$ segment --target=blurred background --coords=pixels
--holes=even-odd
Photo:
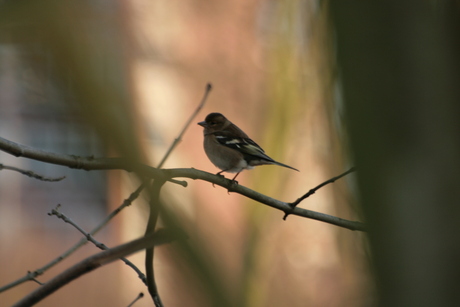
[[[328,12],[328,1],[303,0],[267,1],[146,1],[26,1],[0,1],[0,131],[3,138],[39,149],[59,153],[86,156],[124,156],[156,166],[201,100],[207,82],[212,83],[213,89],[206,103],[163,168],[195,168],[214,173],[218,171],[206,157],[202,147],[202,128],[195,124],[211,112],[220,112],[245,131],[274,159],[299,169],[300,173],[274,166],[264,166],[239,175],[239,183],[273,198],[291,202],[322,182],[347,170],[351,165],[347,150],[347,136],[343,128],[340,89],[335,59],[334,34]],[[365,235],[313,220],[291,216],[283,222],[283,213],[206,182],[188,180],[188,188],[167,183],[163,191],[164,203],[175,215],[189,237],[189,241],[212,271],[221,279],[227,306],[372,306],[375,299],[374,284],[370,275]],[[139,183],[135,175],[120,171],[82,171],[15,157],[0,151],[0,163],[33,171],[49,177],[67,176],[65,180],[55,183],[43,182],[6,170],[0,172],[0,261],[4,264],[0,278],[1,287],[54,259],[82,237],[75,229],[47,213],[59,203],[62,211],[88,232],[137,188]],[[77,279],[42,301],[38,306],[127,306],[139,292],[147,293],[147,289],[132,270],[119,261]],[[213,306],[210,282],[199,278],[187,256],[174,243],[156,248],[155,263],[158,290],[166,306]],[[305,208],[353,220],[362,220],[352,192],[353,177],[349,176],[321,189],[299,205]],[[145,197],[141,197],[113,220],[96,238],[110,247],[143,236],[148,215]],[[81,259],[99,251],[89,244],[36,279],[45,282]],[[0,293],[0,306],[9,306],[40,285],[30,281]],[[143,252],[127,257],[144,270]],[[148,294],[134,306],[153,306]]]

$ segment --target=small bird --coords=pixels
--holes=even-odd
[[[216,174],[219,175],[223,172],[237,173],[232,180],[233,182],[242,170],[246,169],[252,169],[256,166],[273,164],[299,171],[294,168],[276,161],[269,157],[259,145],[249,138],[247,134],[231,122],[223,115],[219,113],[211,113],[205,117],[205,121],[197,123],[204,128],[204,149],[207,156],[214,165],[222,170]]]

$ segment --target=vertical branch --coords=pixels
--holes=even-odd
[[[164,180],[155,180],[150,187],[150,211],[149,218],[146,230],[146,236],[154,232],[158,218],[158,216],[161,206],[160,196],[160,191],[165,182]],[[146,249],[146,256],[145,260],[148,290],[154,302],[156,307],[162,307],[163,305],[160,298],[155,281],[153,264],[154,256],[154,247]],[[165,162],[182,138],[190,124],[202,108],[207,100],[208,95],[212,88],[212,86],[209,82],[206,87],[204,95],[200,103],[194,112],[184,126],[178,137],[174,141],[156,168],[161,168]]]
[[[203,97],[200,103],[185,125],[183,129],[179,135],[174,141],[172,145],[170,147],[157,167],[157,168],[161,168],[171,153],[177,145],[182,139],[182,137],[186,131],[186,130],[191,123],[195,117],[197,115],[204,105],[207,99],[209,93],[212,89],[212,85],[209,82],[206,86],[205,92]]]
[[[145,236],[152,234],[155,230],[156,224],[158,219],[158,215],[161,207],[160,194],[161,189],[165,182],[165,180],[155,180],[152,184],[149,189],[150,201],[149,203],[150,207],[150,211],[149,218],[146,230]],[[145,261],[147,281],[148,290],[154,302],[156,307],[162,307],[163,305],[160,298],[155,281],[154,276],[153,257],[154,259],[154,247],[146,248],[146,256]]]

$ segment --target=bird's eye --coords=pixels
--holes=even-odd
[[[212,126],[216,125],[216,122],[212,121],[208,123],[210,124],[208,125]]]

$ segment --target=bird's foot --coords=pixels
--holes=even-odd
[[[234,188],[235,187],[239,184],[238,181],[231,179],[233,180],[229,180],[230,182],[230,184],[227,189],[227,193],[230,194],[230,192],[234,192],[235,191]]]
[[[220,173],[222,173],[222,171],[217,173],[216,174],[216,175],[221,177],[224,178],[226,177]],[[213,183],[212,184],[212,185],[215,189],[215,184]]]

